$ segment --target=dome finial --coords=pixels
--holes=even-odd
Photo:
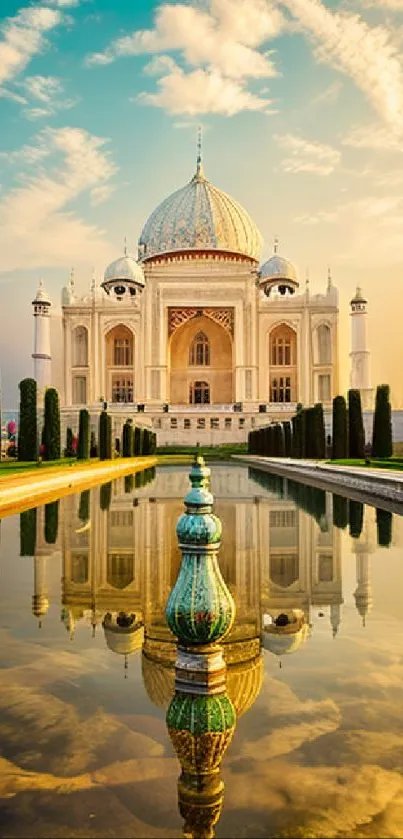
[[[197,142],[197,149],[196,172],[196,178],[203,178],[204,176],[203,168],[202,163],[202,130],[201,126],[198,127]]]
[[[75,280],[74,275],[74,267],[72,267],[70,271],[69,280],[69,287],[72,292],[74,291]]]
[[[331,269],[329,265],[328,267],[328,272],[327,276],[328,282],[327,286],[328,290],[332,288],[332,278]]]
[[[277,254],[278,252],[279,240],[277,236],[277,234],[274,239],[274,254]]]
[[[124,239],[124,255],[127,256],[127,237],[125,234]]]

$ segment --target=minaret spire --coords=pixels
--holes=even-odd
[[[202,162],[202,130],[201,126],[198,127],[197,142],[197,148],[196,171],[196,178],[204,178],[204,174]]]
[[[274,253],[275,255],[279,253],[278,252],[279,240],[277,234],[274,239]]]
[[[127,237],[125,234],[124,241],[124,255],[127,256]]]
[[[327,288],[329,291],[332,287],[332,277],[331,270],[330,266],[328,266],[327,279]]]

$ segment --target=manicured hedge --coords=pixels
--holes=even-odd
[[[348,458],[361,459],[365,457],[365,438],[362,413],[360,390],[350,389],[348,392],[348,435],[349,442],[348,449]]]
[[[337,396],[333,399],[332,422],[332,459],[344,459],[348,457],[348,419],[346,402],[344,396]]]

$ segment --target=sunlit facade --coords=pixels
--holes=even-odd
[[[137,259],[126,252],[107,267],[100,286],[94,278],[87,296],[77,295],[73,274],[62,294],[62,348],[52,352],[52,380],[61,391],[65,417],[73,426],[79,408],[86,406],[95,414],[106,401],[115,421],[116,434],[125,418],[141,411],[144,420],[159,432],[159,443],[243,441],[250,429],[271,419],[291,417],[298,401],[307,405],[321,400],[327,407],[338,390],[338,295],[329,274],[322,294],[311,295],[308,281],[301,287],[297,270],[291,261],[280,255],[276,239],[272,257],[261,265],[262,237],[251,217],[235,200],[218,189],[205,177],[199,156],[196,171],[190,182],[163,201],[148,219],[139,238]]]

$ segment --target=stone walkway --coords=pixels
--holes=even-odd
[[[384,470],[368,467],[345,466],[318,461],[286,458],[270,458],[253,455],[235,455],[236,460],[247,462],[250,466],[281,475],[300,482],[321,487],[357,500],[367,501],[374,504],[379,501],[379,505],[403,515],[403,472],[398,470]]]
[[[38,467],[10,475],[2,475],[0,479],[0,518],[29,508],[34,506],[52,501],[63,495],[71,494],[114,479],[124,475],[131,474],[156,465],[158,459],[154,456],[139,457],[87,463],[80,466],[76,463],[58,467]]]

